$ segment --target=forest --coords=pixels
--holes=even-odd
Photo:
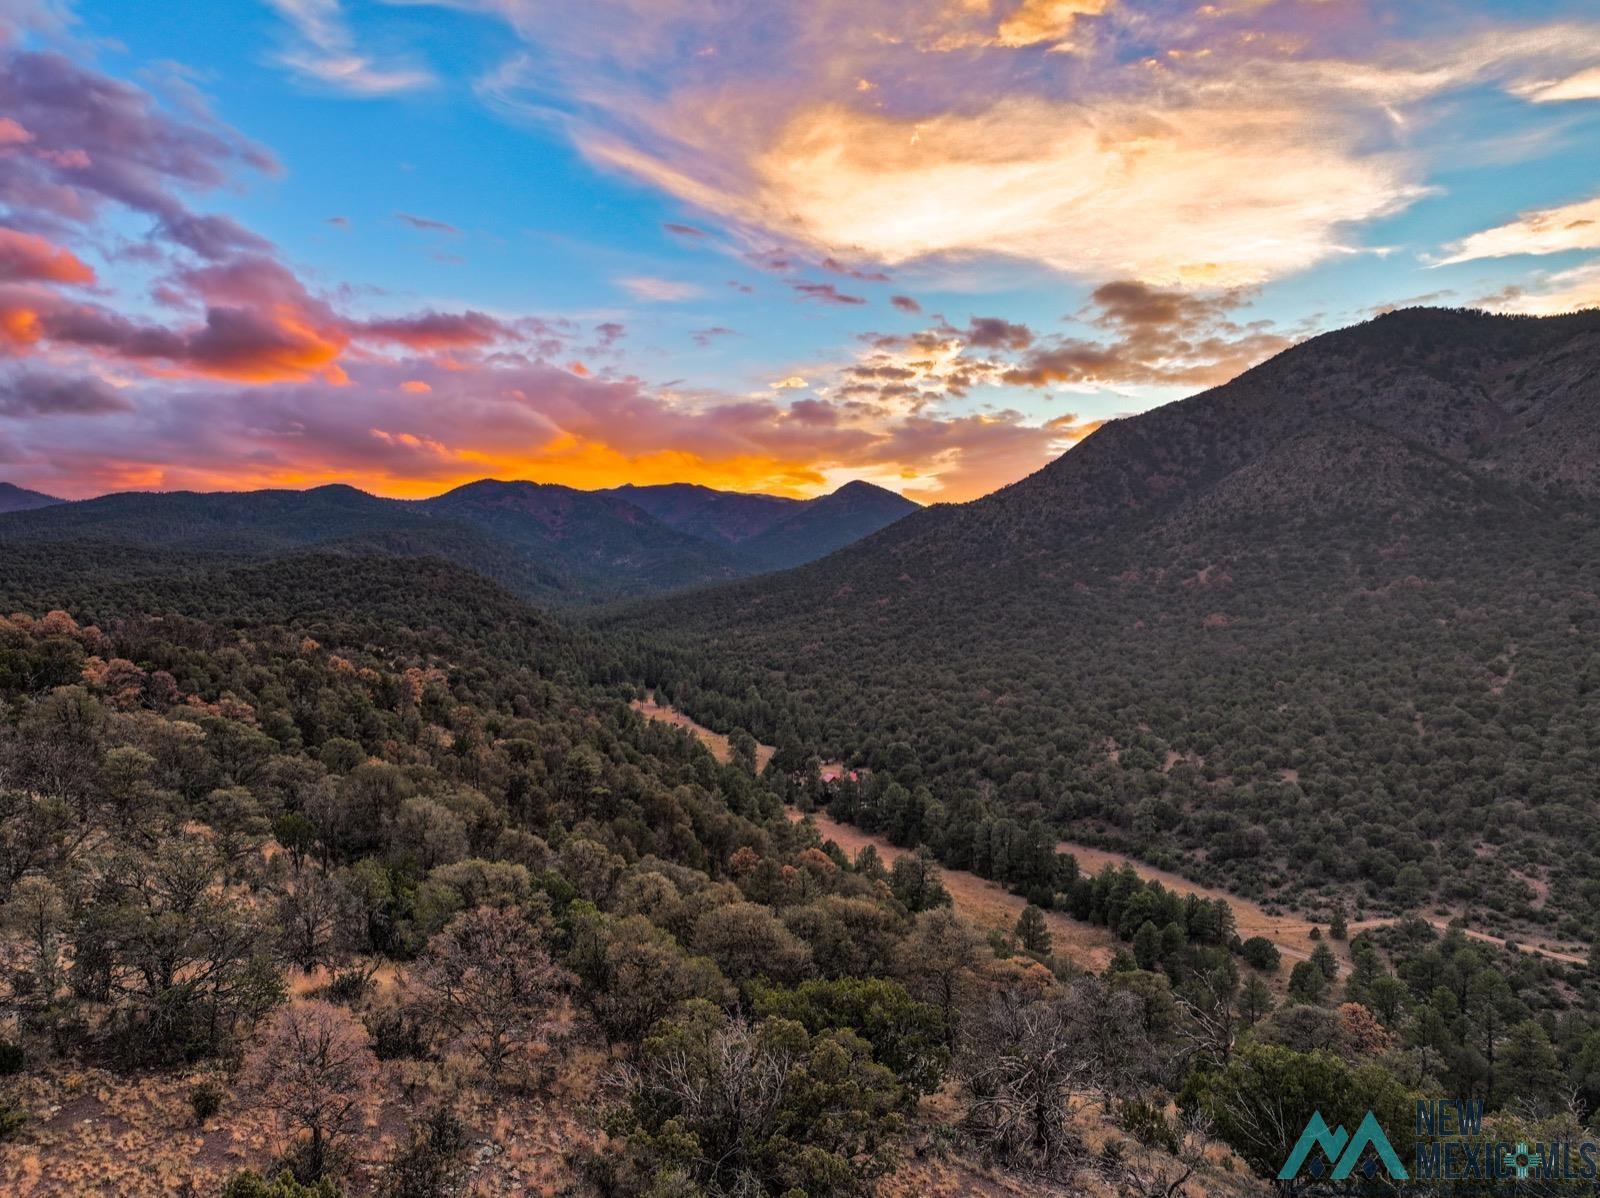
[[[1352,936],[1340,907],[1310,960],[1290,962],[1260,939],[1240,940],[1227,907],[1109,871],[1091,875],[1058,850],[1043,816],[1019,821],[1008,798],[972,789],[940,797],[906,745],[850,780],[823,782],[813,748],[792,735],[760,778],[747,747],[722,764],[682,732],[638,718],[627,645],[550,619],[483,578],[434,560],[309,554],[258,565],[187,557],[126,568],[92,543],[8,560],[0,635],[0,1183],[69,1195],[160,1176],[187,1193],[276,1198],[524,1192],[662,1196],[849,1196],[896,1182],[936,1194],[982,1190],[1158,1195],[1258,1192],[1314,1110],[1350,1121],[1371,1107],[1399,1129],[1416,1094],[1481,1095],[1502,1138],[1580,1138],[1600,1100],[1600,985],[1590,970],[1496,949],[1414,919]],[[1014,925],[986,922],[953,906],[943,870],[970,870],[1001,881],[1030,902]],[[887,864],[870,849],[850,857],[784,808],[818,806],[918,850]],[[1052,942],[1045,909],[1109,930],[1120,946],[1107,968],[1090,970]]]

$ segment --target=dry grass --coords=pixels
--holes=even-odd
[[[267,1169],[288,1143],[272,1116],[232,1088],[220,1113],[196,1127],[187,1095],[201,1074],[176,1073],[123,1076],[102,1070],[52,1066],[23,1079],[24,1102],[33,1116],[0,1154],[0,1193],[10,1198],[142,1198],[161,1195],[215,1195],[229,1176],[242,1168]],[[472,1135],[472,1195],[558,1195],[572,1183],[568,1154],[578,1145],[594,1143],[595,1078],[603,1063],[596,1053],[582,1049],[571,1057],[544,1093],[533,1095],[493,1093],[462,1085],[459,1064],[420,1067],[410,1062],[386,1062],[375,1104],[347,1145],[351,1163],[341,1179],[353,1196],[370,1193],[387,1157],[404,1138],[409,1122],[436,1102],[453,1102]]]

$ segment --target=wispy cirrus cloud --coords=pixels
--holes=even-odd
[[[361,97],[381,97],[432,86],[436,81],[430,70],[396,61],[384,64],[359,51],[339,0],[266,0],[288,23],[294,35],[277,60],[304,80],[326,88]]]
[[[702,294],[703,290],[698,284],[653,276],[638,275],[619,278],[616,282],[636,299],[648,302],[674,302],[693,298]]]

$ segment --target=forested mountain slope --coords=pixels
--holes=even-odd
[[[985,499],[925,510],[809,568],[630,609],[610,626],[634,634],[645,673],[700,719],[854,758],[932,787],[909,817],[932,840],[967,786],[993,791],[1021,820],[1035,814],[1261,896],[1321,889],[1384,906],[1433,905],[1590,937],[1597,931],[1600,749],[1585,731],[1600,721],[1600,424],[1600,312],[1544,320],[1412,309],[1309,341],[1211,392],[1108,425],[1041,471]],[[964,842],[945,846],[957,861],[981,850]]]
[[[899,1168],[894,1187],[943,1198],[976,1192],[1121,1195],[1194,1181],[1212,1196],[1264,1193],[1248,1167],[1205,1134],[1200,1098],[1181,1121],[1166,1110],[1195,1061],[1176,987],[1242,983],[1221,911],[1203,904],[1165,957],[1172,971],[1083,976],[1036,931],[978,930],[958,916],[925,854],[888,868],[870,853],[854,861],[781,813],[798,780],[717,762],[682,732],[642,721],[623,700],[636,694],[603,644],[552,621],[480,575],[435,559],[296,552],[238,565],[182,553],[109,555],[100,542],[21,546],[0,571],[0,762],[0,1191],[19,1194],[144,1193],[156,1175],[193,1194],[285,1198],[526,1193],[851,1198]],[[1182,922],[1185,902],[1126,879],[1078,877],[1071,859],[1047,854],[1043,876],[1083,892],[1100,914],[1135,893]],[[1352,1040],[1315,1102],[1379,1101]],[[1548,992],[1554,975],[1538,964],[1516,979],[1530,1001]],[[1139,1030],[1151,1000],[1169,1009],[1158,1035]],[[1077,1064],[1068,1074],[1035,1066],[1066,1054]],[[916,1146],[936,1135],[938,1158],[917,1161]],[[1258,1019],[1273,1003],[1252,973]]]

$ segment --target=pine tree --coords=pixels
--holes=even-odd
[[[1252,974],[1247,977],[1240,993],[1239,1006],[1240,1015],[1252,1026],[1273,1010],[1274,1000],[1270,989],[1260,976]]]
[[[1323,975],[1327,981],[1331,982],[1338,976],[1339,968],[1337,960],[1329,946],[1325,943],[1318,943],[1311,955],[1310,961]]]
[[[1024,949],[1031,953],[1046,955],[1050,953],[1053,941],[1043,913],[1037,906],[1029,904],[1020,915],[1015,926],[1015,934]]]
[[[1348,927],[1343,905],[1335,906],[1335,908],[1329,923],[1328,930],[1330,937],[1336,940],[1345,940],[1348,934]]]

